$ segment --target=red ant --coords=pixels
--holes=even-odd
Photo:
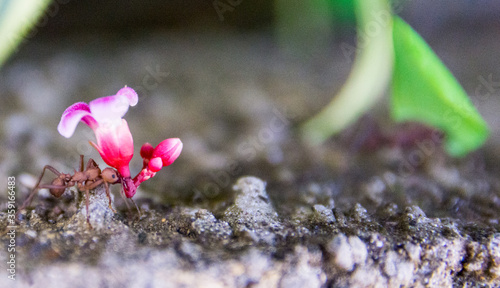
[[[74,175],[61,173],[53,167],[49,165],[44,166],[41,174],[35,186],[27,198],[19,209],[17,214],[23,209],[30,205],[38,189],[47,188],[53,196],[57,198],[61,197],[68,188],[76,185],[78,190],[86,193],[86,202],[87,222],[91,230],[92,228],[89,219],[89,194],[90,190],[94,189],[98,186],[104,183],[107,196],[109,200],[109,206],[114,213],[116,212],[111,205],[111,199],[108,184],[122,183],[120,174],[114,168],[106,168],[102,171],[93,159],[89,159],[85,171],[83,166],[84,160],[84,156],[80,154],[80,171],[75,170]],[[39,185],[47,168],[48,169],[58,176],[48,185]],[[16,220],[18,218],[16,214]]]

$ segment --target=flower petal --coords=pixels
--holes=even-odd
[[[136,92],[133,89],[126,86],[125,87],[119,90],[116,95],[123,95],[127,97],[130,106],[135,106],[138,102],[138,96]]]
[[[89,105],[83,102],[77,102],[66,109],[63,113],[59,124],[57,129],[60,134],[65,137],[68,138],[72,136],[80,120],[89,126],[93,129],[97,128],[97,123],[93,116],[91,115]]]
[[[89,105],[90,110],[95,119],[100,123],[110,123],[114,125],[119,125],[121,119],[125,114],[128,110],[129,106],[135,106],[138,101],[138,95],[133,89],[128,87],[124,87],[118,91],[116,95],[109,96],[98,98],[90,102]]]
[[[133,139],[127,123],[125,119],[122,119],[120,125],[116,126],[104,124],[99,126],[95,131],[97,142],[98,150],[105,163],[117,169],[123,177],[130,177],[129,163],[133,156],[134,150],[133,143]]]
[[[112,95],[114,96],[109,96],[98,98],[94,100],[89,103],[89,107],[92,115],[98,123],[105,123],[115,125],[119,125],[122,118],[128,110],[129,105],[128,98],[123,95]]]

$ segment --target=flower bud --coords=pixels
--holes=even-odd
[[[154,150],[152,158],[160,157],[162,161],[163,167],[170,165],[178,158],[183,148],[183,144],[179,138],[171,138],[164,140],[158,144],[158,145]]]
[[[155,173],[161,170],[163,166],[162,160],[160,157],[156,157],[151,159],[148,164],[148,167],[150,171]]]
[[[151,159],[152,155],[153,155],[154,147],[149,143],[144,143],[141,148],[140,153],[140,154],[143,159]]]

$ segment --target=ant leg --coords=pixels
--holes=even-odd
[[[90,221],[89,218],[90,220],[89,207],[89,199],[90,195],[89,194],[89,190],[87,190],[89,189],[85,190],[86,194],[86,211],[87,215],[86,220],[90,230],[94,229],[93,228],[91,224],[90,225]]]
[[[84,155],[80,155],[80,172],[83,172],[84,170]]]
[[[104,182],[104,180],[102,179],[100,179],[96,181],[88,184],[89,185],[81,186],[85,189],[92,190],[96,188],[98,186]]]
[[[25,209],[26,207],[30,205],[35,195],[37,190],[41,188],[47,188],[43,186],[40,186],[40,183],[44,175],[46,169],[48,169],[58,176],[62,174],[53,167],[49,165],[45,165],[43,169],[41,174],[36,184],[25,201],[23,203],[16,213],[16,219],[21,210]],[[61,188],[63,187],[59,187],[57,188]]]
[[[106,195],[109,200],[109,207],[115,214],[116,212],[111,205],[112,203],[110,195],[109,188],[109,184],[102,179],[100,179],[95,182],[87,186],[85,186],[85,189],[93,189],[102,184],[103,182],[105,186]]]
[[[91,168],[98,168],[98,166],[96,162],[91,158],[88,161],[86,166],[86,170],[84,167],[84,155],[80,155],[80,172],[82,172],[90,169]]]
[[[109,186],[107,182],[104,182],[106,194],[109,200],[109,208],[114,212],[112,213],[116,213],[117,212],[113,209],[112,204],[111,198],[110,195]]]
[[[55,189],[68,188],[72,186],[59,185],[45,184],[43,185],[39,185],[38,188],[41,189]]]

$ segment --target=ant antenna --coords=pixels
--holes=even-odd
[[[128,211],[132,210],[131,209],[126,197],[125,198],[125,193],[124,184],[125,183],[121,182],[121,189],[120,194],[125,203],[127,207]]]
[[[140,210],[135,201],[131,198],[130,199],[135,206],[138,212],[139,216],[140,219],[142,216],[142,214]]]
[[[121,185],[122,183],[121,188],[120,194],[125,202],[125,203],[130,213],[131,209],[126,197],[125,196],[125,192],[124,183],[122,180]],[[128,198],[135,206],[138,212],[140,218],[141,216],[142,218],[142,214],[138,206],[132,198]]]

